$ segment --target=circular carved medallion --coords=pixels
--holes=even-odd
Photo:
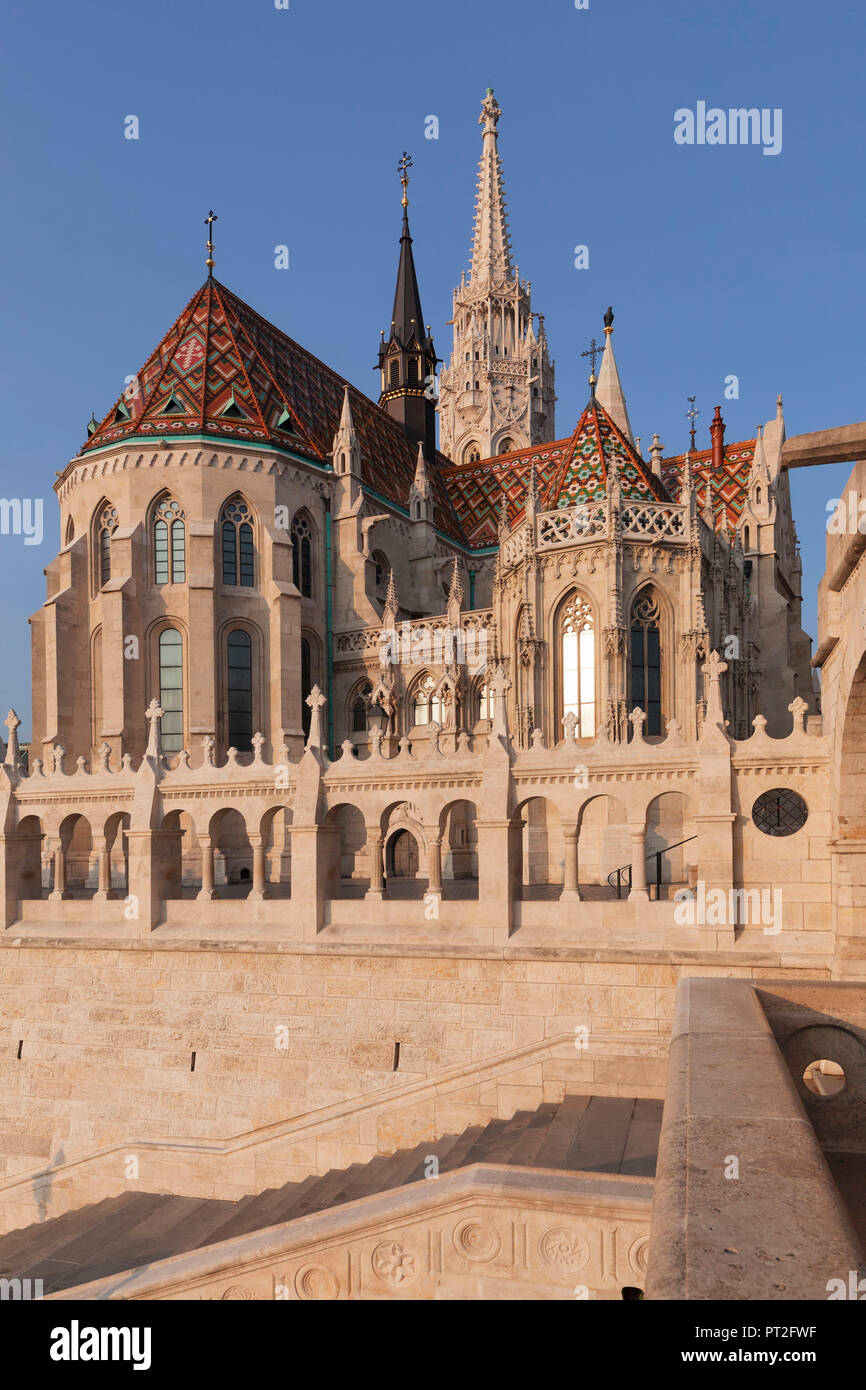
[[[374,1249],[371,1259],[373,1271],[382,1282],[392,1287],[400,1287],[412,1281],[417,1272],[415,1255],[397,1242],[384,1242]]]
[[[538,1243],[539,1254],[543,1262],[550,1267],[572,1272],[584,1267],[589,1261],[590,1253],[587,1241],[580,1235],[571,1235],[564,1227],[553,1227],[544,1232],[540,1237]]]
[[[460,1223],[454,1230],[452,1239],[456,1252],[470,1261],[483,1263],[493,1260],[501,1249],[501,1238],[495,1229],[471,1218]]]
[[[340,1290],[339,1280],[333,1272],[324,1266],[308,1265],[302,1267],[296,1272],[294,1280],[295,1291],[299,1299],[306,1301],[329,1301],[338,1299]]]

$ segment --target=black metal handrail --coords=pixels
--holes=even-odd
[[[621,890],[623,882],[631,889],[631,876],[632,866],[630,862],[617,869],[611,871],[608,877],[608,884],[616,889],[617,898],[621,899]],[[674,849],[697,838],[697,836],[693,835],[662,850],[655,851],[645,856],[645,863],[654,857],[656,861],[656,882],[657,892],[659,895],[662,882],[661,871],[661,864],[662,856]],[[614,874],[617,881],[613,883]]]

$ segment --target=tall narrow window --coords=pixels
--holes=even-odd
[[[179,502],[166,496],[160,503],[156,511],[154,521],[154,575],[156,584],[183,583],[185,579],[185,527],[184,514]]]
[[[303,597],[312,597],[312,531],[309,521],[302,513],[293,518],[291,530],[293,549],[293,582]]]
[[[249,633],[241,629],[235,629],[228,635],[227,645],[228,701],[228,744],[243,752],[252,750],[252,678],[251,639]]]
[[[232,498],[225,504],[222,514],[221,536],[222,550],[222,578],[225,585],[254,586],[254,544],[250,513],[246,503],[240,498]]]
[[[493,715],[493,699],[489,684],[484,682],[479,691],[479,706],[478,719],[492,719]]]
[[[365,684],[356,694],[352,703],[352,733],[364,733],[367,729],[367,715],[372,689],[371,684]]]
[[[307,698],[312,688],[311,661],[311,648],[308,640],[302,637],[300,646],[301,664],[301,701],[302,727],[305,738],[309,735],[311,718],[311,710],[307,702]]]
[[[443,698],[436,693],[436,682],[432,676],[428,675],[421,681],[414,694],[412,707],[413,713],[413,721],[416,726],[428,725],[432,720],[443,725],[445,711]]]
[[[181,633],[173,628],[166,628],[159,634],[159,657],[160,703],[163,713],[161,724],[162,744],[165,751],[170,752],[180,751],[183,746],[183,650]]]
[[[104,587],[111,578],[111,537],[118,526],[118,516],[116,508],[108,503],[103,509],[99,518],[98,527],[98,560],[99,586]]]
[[[646,715],[645,732],[650,735],[661,735],[661,668],[660,645],[660,614],[657,602],[651,592],[644,592],[637,599],[632,609],[630,667],[631,683],[630,706],[642,708]]]
[[[562,714],[574,713],[577,717],[576,736],[582,738],[594,737],[596,729],[595,708],[595,638],[591,608],[583,599],[574,594],[562,613],[560,643],[562,678]]]

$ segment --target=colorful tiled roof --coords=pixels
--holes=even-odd
[[[509,523],[513,527],[522,516],[531,469],[534,463],[541,510],[554,510],[597,500],[605,495],[609,470],[615,462],[618,469],[623,498],[670,501],[667,491],[596,399],[588,402],[572,437],[469,465],[451,466],[443,475],[463,527],[472,545],[496,543],[503,498],[507,498]]]
[[[207,281],[197,292],[149,358],[126,393],[120,397],[90,437],[82,452],[119,444],[131,436],[160,438],[199,433],[250,444],[269,443],[323,462],[328,461],[341,414],[345,380],[261,316],[214,278]],[[384,497],[406,507],[415,472],[417,452],[398,423],[354,387],[349,386],[350,404],[360,443],[364,481]],[[434,522],[457,539],[464,540],[459,519],[436,466],[429,470],[434,497]]]
[[[755,439],[724,445],[724,469],[713,471],[711,450],[693,453],[691,457],[692,474],[698,493],[700,505],[703,506],[706,484],[709,480],[716,528],[720,526],[723,508],[726,509],[728,526],[732,530],[738,526],[748,494],[748,486],[756,444]],[[660,461],[662,479],[674,499],[680,499],[685,454]]]

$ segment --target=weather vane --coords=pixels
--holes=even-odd
[[[603,345],[599,345],[593,336],[589,349],[581,353],[582,357],[591,357],[591,375],[589,381],[594,397],[594,390],[596,382],[595,364],[597,356],[603,353],[604,349]]]
[[[696,448],[695,439],[695,422],[697,417],[702,412],[695,408],[696,396],[691,396],[687,398],[690,404],[690,409],[686,412],[686,416],[690,421],[690,432],[691,438],[690,451],[694,453]]]
[[[218,220],[218,216],[211,209],[208,216],[205,220],[205,225],[209,226],[209,237],[207,244],[208,258],[206,262],[210,275],[212,275],[214,265],[213,252],[213,223]]]
[[[408,171],[413,165],[412,157],[404,150],[401,157],[398,162],[398,171],[401,177],[401,182],[403,190],[402,204],[404,208],[408,206],[408,201],[407,190],[409,179]]]

